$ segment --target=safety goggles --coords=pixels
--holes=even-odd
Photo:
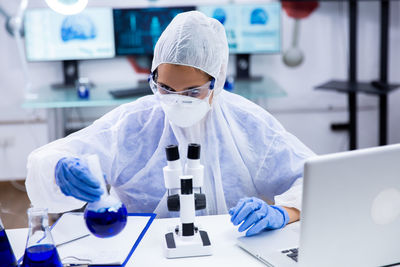
[[[154,73],[150,74],[148,80],[151,88],[154,94],[160,94],[161,96],[172,95],[179,95],[197,99],[200,100],[207,98],[210,94],[213,88],[214,88],[215,80],[214,78],[208,82],[201,86],[181,91],[178,91],[178,92],[171,88],[165,85],[161,84],[157,82],[157,72],[152,72]]]

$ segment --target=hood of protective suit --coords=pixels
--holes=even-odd
[[[165,63],[189,66],[199,69],[210,75],[215,79],[214,96],[218,95],[221,91],[225,83],[229,53],[225,30],[222,24],[215,19],[208,17],[202,13],[197,11],[191,11],[179,14],[175,17],[161,35],[155,47],[151,71],[153,71],[161,64]]]

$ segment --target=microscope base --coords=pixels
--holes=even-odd
[[[179,235],[174,232],[170,232],[165,235],[165,253],[167,258],[172,258],[191,257],[212,255],[212,248],[207,232],[203,231],[196,231],[194,236],[187,237],[183,237]]]

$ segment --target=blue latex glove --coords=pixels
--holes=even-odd
[[[231,221],[234,225],[238,225],[242,223],[238,230],[242,232],[252,226],[246,233],[246,236],[249,236],[257,234],[264,230],[268,230],[277,229],[283,228],[289,221],[289,216],[287,212],[284,208],[277,206],[271,206],[262,200],[254,197],[250,198],[245,198],[241,199],[235,207],[230,209],[229,212],[231,216]]]
[[[91,202],[98,201],[100,197],[104,192],[96,178],[92,174],[84,162],[77,158],[67,157],[59,160],[56,166],[55,171],[55,177],[57,185],[58,185],[63,193],[67,196],[72,196],[80,200],[87,202]]]

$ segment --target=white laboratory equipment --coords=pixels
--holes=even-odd
[[[201,187],[203,186],[204,166],[200,164],[200,144],[188,144],[188,158],[183,171],[180,160],[178,146],[172,145],[166,147],[167,162],[167,166],[163,168],[165,186],[168,191],[168,196],[167,205],[169,211],[179,211],[181,224],[176,226],[174,230],[165,234],[165,254],[167,258],[176,258],[185,257],[204,256],[212,254],[212,248],[210,240],[206,231],[200,229],[195,224],[195,211],[205,209],[206,205],[206,200],[205,195],[201,193]],[[194,190],[198,190],[200,193],[194,193]],[[170,194],[175,191],[175,194]]]

